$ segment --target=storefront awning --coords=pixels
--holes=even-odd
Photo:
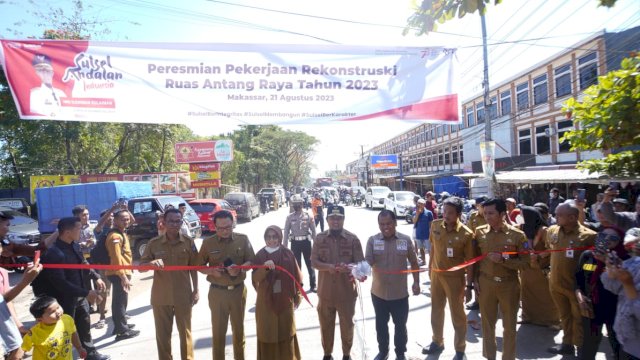
[[[586,170],[574,169],[556,169],[552,170],[518,171],[501,172],[496,174],[497,183],[509,183],[513,184],[522,183],[535,184],[558,183],[580,183],[603,184],[607,184],[612,180],[606,175],[595,172],[590,174]]]

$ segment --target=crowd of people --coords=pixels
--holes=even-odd
[[[420,272],[427,271],[430,281],[432,342],[421,350],[425,354],[439,354],[445,347],[444,321],[447,302],[454,328],[453,341],[457,359],[465,359],[467,320],[464,307],[480,309],[484,358],[495,359],[497,351],[495,328],[500,311],[503,326],[502,359],[516,359],[516,324],[532,324],[555,327],[563,331],[562,343],[548,347],[551,354],[577,354],[580,359],[594,359],[605,326],[615,359],[640,359],[640,199],[635,200],[635,212],[621,211],[616,190],[608,189],[591,208],[581,199],[564,200],[557,193],[547,204],[519,205],[514,199],[476,198],[476,208],[463,223],[463,200],[451,196],[437,204],[431,191],[417,200],[413,238],[398,232],[394,213],[383,209],[377,217],[379,231],[362,244],[357,235],[344,228],[345,208],[337,205],[318,206],[329,229],[316,232],[318,214],[308,215],[301,197],[291,196],[292,211],[281,228],[273,224],[264,230],[264,247],[255,253],[247,236],[233,231],[233,214],[221,210],[214,215],[216,233],[204,239],[199,250],[191,237],[181,231],[184,223],[182,209],[167,208],[160,216],[159,235],[149,242],[140,260],[140,271],[154,270],[150,301],[154,317],[158,359],[173,359],[170,340],[174,319],[180,336],[180,358],[194,359],[191,331],[192,306],[199,301],[198,272],[205,275],[209,283],[208,300],[211,318],[213,360],[224,360],[227,328],[231,324],[234,359],[244,359],[247,271],[256,294],[257,359],[301,359],[294,312],[302,300],[302,258],[307,267],[310,292],[318,292],[317,309],[324,360],[333,360],[336,314],[339,319],[343,360],[351,360],[358,283],[372,277],[371,291],[378,348],[375,360],[386,360],[393,351],[396,359],[405,359],[408,337],[409,296],[421,294]],[[140,334],[128,320],[127,305],[131,282],[132,251],[126,231],[133,218],[123,204],[118,204],[103,213],[97,227],[88,226],[88,210],[80,205],[72,210],[73,217],[60,219],[57,232],[41,243],[42,256],[27,268],[20,282],[10,289],[5,270],[0,269],[0,342],[8,359],[21,359],[24,350],[71,359],[72,348],[89,360],[110,358],[98,352],[91,338],[91,304],[97,304],[104,325],[104,304],[110,288],[115,341],[122,341]],[[31,283],[36,298],[30,309],[37,324],[28,330],[20,322],[11,301]],[[95,249],[103,247],[111,267],[105,272],[74,266],[91,262]],[[12,216],[0,212],[0,239],[5,237]],[[2,254],[11,255],[25,250],[3,242]],[[389,319],[394,323],[393,347],[389,333]],[[47,267],[47,264],[68,264],[67,268]],[[194,266],[188,271],[172,267]]]

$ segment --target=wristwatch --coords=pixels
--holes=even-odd
[[[466,288],[469,289],[474,289],[474,286],[472,285],[466,285]]]

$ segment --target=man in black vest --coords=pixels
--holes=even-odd
[[[105,285],[95,270],[65,269],[45,269],[33,284],[33,290],[36,297],[45,295],[54,297],[62,307],[65,313],[71,316],[74,320],[81,343],[88,353],[86,360],[109,360],[110,356],[99,354],[93,344],[90,329],[90,320],[89,303],[99,302],[101,298],[98,291],[104,290]],[[44,254],[41,260],[42,264],[82,264],[86,263],[77,241],[80,237],[82,226],[80,219],[75,217],[61,218],[58,224],[58,237],[52,246]],[[91,290],[86,287],[85,276],[96,281],[98,290]]]

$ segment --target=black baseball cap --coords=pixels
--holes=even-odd
[[[344,217],[345,215],[344,216],[345,210],[344,212],[344,207],[335,205],[328,206],[327,217],[334,216],[339,216]]]
[[[5,212],[0,211],[0,219],[7,220],[11,220],[15,218],[11,215]]]

